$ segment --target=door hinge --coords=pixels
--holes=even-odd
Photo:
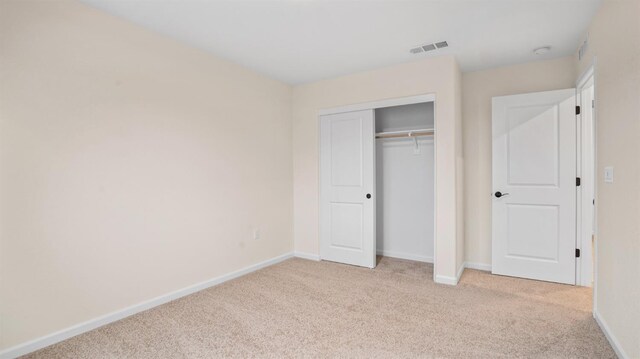
[[[581,179],[580,177],[576,177],[576,186],[580,186],[581,184]]]
[[[576,115],[580,115],[581,111],[581,107],[580,106],[576,106],[575,110],[576,114]]]
[[[581,253],[580,249],[577,249],[576,247],[575,254],[576,258],[579,258],[580,257]]]

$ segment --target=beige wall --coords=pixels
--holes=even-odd
[[[293,94],[293,157],[294,189],[294,229],[295,251],[319,255],[318,195],[318,110],[359,103],[431,93],[436,94],[436,139],[437,143],[436,166],[436,253],[436,274],[445,277],[454,277],[458,268],[458,252],[463,249],[458,244],[462,239],[457,230],[460,223],[456,217],[457,209],[457,193],[462,189],[456,186],[458,176],[456,163],[462,163],[461,134],[459,127],[459,69],[455,60],[448,56],[428,59],[294,87]]]
[[[596,59],[595,73],[596,111],[596,158],[597,248],[596,311],[601,320],[606,324],[628,358],[640,358],[640,274],[640,148],[640,0],[606,0],[589,27],[589,48],[581,62],[577,60],[578,74],[582,74]],[[614,166],[614,183],[603,183],[604,166]]]
[[[0,350],[246,266],[292,251],[291,87],[109,16],[77,3],[0,1],[0,222],[1,339]],[[256,241],[251,239],[253,226],[261,228],[262,238]]]
[[[467,73],[463,74],[462,84],[463,93],[462,97],[464,152],[464,178],[465,224],[464,229],[466,261],[473,263],[491,265],[491,253],[492,155],[491,97],[575,87],[575,65],[573,57],[566,57],[554,60],[544,61]]]

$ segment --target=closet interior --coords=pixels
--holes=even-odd
[[[433,263],[434,247],[434,218],[435,208],[434,185],[435,164],[434,141],[434,102],[428,102],[375,109],[376,155],[376,246],[378,255]]]

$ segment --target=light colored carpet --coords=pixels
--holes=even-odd
[[[333,263],[293,259],[136,315],[33,353],[28,357],[39,358],[207,358],[234,357],[284,358],[297,357],[355,357],[522,358],[616,358],[614,353],[591,315],[591,290],[586,288],[496,276],[480,271],[466,270],[457,288],[432,282],[432,265],[382,257],[374,270]]]

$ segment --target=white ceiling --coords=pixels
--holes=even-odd
[[[600,4],[600,0],[499,0],[349,1],[297,0],[282,1],[148,0],[84,0],[85,3],[215,54],[292,85],[410,61],[425,57],[446,54],[454,54],[464,72],[563,56],[575,53],[582,36]],[[451,47],[426,54],[410,55],[408,50],[420,44],[447,40]],[[532,49],[541,46],[551,46],[551,51],[544,55],[534,55]]]

